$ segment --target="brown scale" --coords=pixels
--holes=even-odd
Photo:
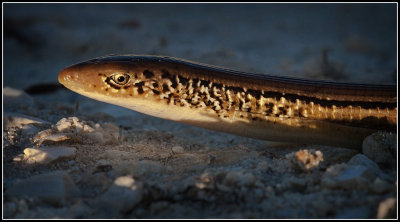
[[[254,90],[249,90],[246,92],[239,87],[225,87],[221,84],[214,84],[206,80],[192,79],[192,81],[179,75],[175,75],[163,69],[162,79],[171,81],[171,87],[176,90],[166,99],[168,104],[169,103],[180,106],[185,106],[185,104],[181,102],[181,99],[185,99],[191,108],[200,108],[202,103],[201,102],[221,116],[228,117],[232,114],[235,108],[241,112],[246,112],[249,114],[260,114],[263,110],[269,115],[272,104],[264,108],[258,105],[258,101],[261,97],[261,92]],[[162,92],[165,93],[170,90],[168,86],[165,82],[162,86]],[[202,93],[201,86],[206,87],[207,91]],[[193,93],[189,94],[189,87],[193,87]],[[247,115],[241,114],[241,116],[251,118],[251,115]],[[233,100],[229,101],[228,89],[232,99]],[[198,101],[194,101],[194,97],[198,97]],[[244,107],[246,103],[250,107]],[[180,86],[181,91],[177,90]],[[253,119],[257,119],[257,117],[253,117]],[[187,96],[183,98],[185,94]],[[240,96],[237,95],[239,92]]]
[[[207,80],[197,79],[189,79],[182,76],[171,73],[166,70],[162,70],[160,75],[155,75],[153,71],[147,69],[142,72],[142,75],[135,75],[136,83],[124,87],[124,89],[136,88],[139,95],[145,95],[151,92],[158,97],[162,93],[167,104],[173,104],[179,106],[185,106],[189,105],[190,108],[200,108],[204,102],[206,107],[213,110],[218,116],[226,118],[230,116],[235,115],[242,118],[256,120],[266,116],[291,118],[296,117],[305,117],[339,122],[343,122],[351,116],[360,121],[360,125],[365,124],[365,119],[374,124],[377,120],[370,118],[364,114],[369,110],[349,106],[345,107],[340,105],[336,106],[327,101],[320,100],[314,103],[310,98],[305,99],[300,96],[290,95],[283,95],[278,93],[268,92],[263,93],[259,90],[249,89],[245,90],[239,87],[228,86],[218,83],[213,83]],[[111,87],[118,90],[122,87],[111,83],[109,77],[100,73],[97,75],[106,77],[105,82]],[[268,103],[267,101],[261,106],[259,101],[262,97],[265,101],[269,97]],[[148,81],[152,88],[145,85]],[[202,92],[202,86],[208,90]],[[190,86],[194,92],[189,93]],[[194,98],[198,97],[197,102]],[[170,88],[174,89],[173,93]],[[185,100],[185,103],[180,100]],[[131,91],[129,95],[132,96]]]
[[[264,111],[269,115],[273,106],[272,102],[264,107],[258,106],[258,101],[261,97],[261,92],[251,89],[246,92],[240,87],[225,87],[221,84],[214,84],[208,81],[204,80],[195,79],[189,84],[190,80],[179,75],[174,75],[165,70],[164,69],[161,78],[156,79],[154,73],[149,70],[144,70],[142,74],[145,79],[141,79],[133,85],[137,90],[139,94],[151,91],[158,96],[161,92],[166,94],[170,91],[169,87],[174,88],[174,92],[169,94],[170,95],[163,99],[168,103],[171,103],[178,106],[185,106],[185,104],[181,102],[181,98],[187,101],[191,108],[200,108],[202,102],[209,108],[213,110],[218,114],[226,114],[221,116],[227,117],[236,109],[242,112],[246,112],[250,114],[259,114]],[[151,89],[145,85],[145,81],[151,81],[154,89]],[[110,84],[108,76],[106,81],[112,88],[119,89],[121,87]],[[204,92],[201,92],[201,86],[206,87],[208,91]],[[193,88],[193,93],[189,95],[189,85]],[[229,102],[228,89],[230,92],[232,100]],[[192,101],[192,99],[198,95],[198,101]],[[166,80],[171,82],[170,87],[165,80]],[[251,117],[251,115],[242,115],[242,117],[247,116]],[[182,98],[184,94],[187,98]],[[285,113],[283,111],[277,115]],[[244,107],[245,105],[249,105],[249,107]],[[210,85],[214,87],[209,88]],[[178,89],[178,85],[180,89],[180,92]],[[257,119],[255,116],[253,119]]]

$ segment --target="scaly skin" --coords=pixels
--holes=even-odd
[[[327,145],[361,149],[363,138],[378,130],[395,131],[397,123],[397,101],[396,86],[336,83],[321,81],[315,81],[240,72],[169,57],[155,56],[141,56],[127,55],[106,57],[91,60],[68,67],[60,72],[59,81],[68,88],[78,93],[97,100],[125,107],[140,112],[158,117],[206,128],[264,140]]]

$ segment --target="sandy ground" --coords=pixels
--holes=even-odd
[[[396,29],[396,4],[108,4],[3,4],[4,15],[3,86],[3,218],[397,218],[397,134],[382,132],[369,138],[364,144],[367,151],[361,153],[343,148],[267,142],[211,131],[156,118],[118,107],[89,99],[66,90],[49,91],[49,86],[31,87],[40,84],[54,84],[61,69],[74,63],[109,54],[151,54],[172,56],[243,71],[316,79],[382,84],[397,84]]]

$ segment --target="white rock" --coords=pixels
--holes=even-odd
[[[23,96],[31,97],[23,91],[21,90],[9,87],[4,87],[3,90],[3,95],[4,97],[15,98]]]
[[[359,153],[359,154],[354,155],[348,162],[349,165],[361,165],[365,166],[369,168],[375,169],[379,169],[379,166],[373,161],[366,156],[362,154]]]
[[[385,180],[390,180],[390,178],[381,171],[376,163],[371,160],[362,154],[356,154],[346,165],[345,163],[339,164],[334,165],[328,168],[324,174],[321,184],[326,187],[331,188],[359,189],[373,189],[373,183],[377,178],[381,178]]]
[[[59,146],[46,146],[48,147],[34,148],[26,148],[24,151],[25,156],[24,157],[27,163],[32,164],[46,164],[62,158],[71,158],[75,156],[75,151],[77,150],[73,147]]]
[[[50,125],[51,123],[47,121],[34,117],[21,114],[17,113],[4,112],[3,115],[3,125],[5,129],[13,127],[16,127],[21,128],[27,125],[31,124],[35,124]]]
[[[175,153],[183,153],[184,152],[184,148],[181,146],[175,145],[177,146],[173,146],[172,149],[172,151]]]
[[[77,117],[70,117],[68,118],[64,118],[57,122],[54,128],[54,131],[60,132],[66,135],[72,139],[77,138],[87,143],[102,143],[100,144],[113,143],[118,141],[120,135],[118,127],[111,123],[104,123],[102,126],[89,121],[88,122],[79,120]]]
[[[87,124],[81,121],[76,117],[69,117],[67,118],[63,118],[59,121],[56,123],[55,128],[57,131],[62,132],[79,132],[83,130],[83,126]]]
[[[86,133],[90,133],[95,131],[95,129],[88,125],[84,125],[83,127],[83,131]]]
[[[61,132],[65,131],[71,127],[70,121],[69,123],[66,118],[62,118],[61,120],[56,123],[55,127],[57,130],[57,131]]]
[[[371,175],[369,175],[370,179],[375,179],[375,177],[381,173],[379,166],[369,158],[362,154],[357,154],[348,161],[348,164],[351,165],[358,166],[356,165],[363,166],[367,169],[369,169]],[[366,174],[365,176],[367,176]]]
[[[73,123],[75,126],[79,124],[78,123],[79,119],[76,117],[71,117],[71,119]]]
[[[137,205],[142,199],[143,195],[143,183],[139,181],[134,180],[131,176],[124,176],[116,179],[113,184],[104,194],[100,196],[97,200],[98,207],[102,210],[109,212],[107,213],[115,214],[127,212]]]
[[[39,131],[41,132],[37,133],[37,135],[33,137],[33,142],[36,143],[37,143],[44,140],[44,138],[52,134],[54,132],[50,129],[46,129],[48,130]]]
[[[321,183],[322,186],[331,189],[367,189],[368,183],[367,179],[361,176],[366,172],[367,168],[363,166],[357,165],[348,165],[343,163],[341,164],[337,164],[329,167],[324,174]]]
[[[39,199],[45,202],[55,206],[61,206],[65,205],[68,200],[79,195],[79,191],[72,180],[66,172],[61,171],[54,172],[43,174],[33,176],[15,183],[11,188],[7,190],[7,194],[11,197],[34,197]]]
[[[13,161],[18,162],[20,162],[24,160],[25,154],[21,154],[23,153],[19,154],[13,158]]]
[[[368,169],[367,173],[363,175],[366,178],[372,181],[378,176],[382,178],[383,179],[390,181],[393,181],[394,179],[389,177],[388,175],[384,174],[376,163],[364,155],[362,154],[358,154],[348,161],[349,166],[350,165],[360,165],[364,166]]]
[[[365,177],[370,177],[368,170],[366,167],[359,165],[349,165],[345,170],[341,171],[339,175],[335,178],[338,182],[347,183],[353,183],[353,180],[357,180],[358,178]]]
[[[42,143],[46,141],[60,142],[62,141],[72,139],[68,135],[60,133],[55,133],[57,134],[51,134],[44,137],[40,139],[36,139],[36,137],[34,137],[34,142],[35,142],[37,146],[41,146]]]
[[[118,177],[114,182],[115,185],[123,187],[127,187],[128,188],[134,185],[135,181],[131,176],[121,176],[123,177]]]

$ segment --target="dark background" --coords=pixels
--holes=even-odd
[[[396,41],[396,4],[13,4],[4,4],[3,57],[3,85],[23,89],[35,84],[57,82],[58,72],[66,66],[95,57],[111,54],[155,54],[173,56],[244,71],[338,81],[353,81],[367,83],[396,83],[397,74]]]

